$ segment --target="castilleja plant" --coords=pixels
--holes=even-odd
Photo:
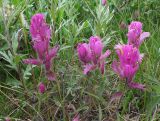
[[[124,45],[125,44],[119,44],[115,46],[116,52],[119,58],[119,62],[115,61],[112,64],[112,68],[114,71],[116,73],[121,77],[119,78],[126,79],[126,82],[129,87],[132,88],[143,90],[144,90],[145,86],[145,85],[134,82],[133,80],[136,73],[139,68],[140,63],[141,64],[143,56],[145,55],[141,54],[140,55],[139,48],[140,46],[145,39],[150,36],[150,33],[148,32],[143,32],[142,27],[142,23],[137,21],[133,21],[128,27],[128,35],[127,33],[128,39],[128,44]]]
[[[51,38],[51,30],[49,26],[45,21],[45,18],[43,14],[37,13],[39,14],[35,14],[31,19],[30,32],[31,34],[33,47],[36,52],[38,56],[38,58],[36,59],[26,59],[25,58],[24,63],[28,64],[37,65],[44,65],[45,69],[46,77],[47,75],[48,80],[55,80],[55,75],[52,71],[51,68],[52,60],[56,55],[59,48],[59,46],[57,45],[50,49],[49,43]]]
[[[131,23],[128,27],[128,35],[127,33],[128,39],[128,44],[131,44],[135,47],[139,48],[139,47],[143,42],[146,38],[150,36],[150,33],[148,32],[143,32],[142,27],[142,23],[137,21],[135,21],[131,22]]]
[[[92,70],[97,69],[95,68],[99,68],[102,74],[104,74],[105,64],[105,60],[110,54],[110,50],[107,50],[104,54],[102,53],[104,46],[100,38],[101,37],[95,36],[91,36],[93,37],[90,37],[88,45],[87,43],[79,43],[77,48],[78,54],[80,60],[83,64],[84,65],[84,69],[83,73],[86,74],[87,74]]]
[[[117,73],[120,77],[121,78],[126,80],[126,85],[127,83],[128,87],[136,89],[144,90],[145,85],[137,83],[133,81],[134,79],[134,77],[136,73],[139,68],[140,63],[141,64],[143,56],[143,54],[140,54],[139,50],[137,49],[139,48],[137,48],[132,45],[127,44],[125,45],[123,44],[119,44],[115,46],[116,52],[118,56],[119,60],[120,61],[116,61],[116,59],[112,64],[112,69],[113,69],[115,73]]]

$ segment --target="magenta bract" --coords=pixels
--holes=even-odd
[[[125,78],[127,81],[128,86],[132,88],[143,89],[141,90],[145,89],[141,87],[144,87],[144,84],[143,86],[140,84],[133,82],[133,79],[139,67],[139,63],[140,64],[142,60],[143,54],[140,54],[139,50],[137,49],[139,48],[137,48],[132,45],[123,45],[119,44],[115,46],[116,52],[119,58],[119,62],[115,61],[112,64],[112,68],[116,74],[117,73],[121,78]]]
[[[38,87],[38,89],[40,93],[44,93],[46,89],[45,85],[41,82],[40,83]]]
[[[77,49],[78,53],[79,59],[85,64],[91,61],[91,51],[88,44],[84,43],[80,44],[79,43]]]
[[[22,61],[26,64],[39,65],[41,64],[41,61],[37,59],[26,59]]]
[[[142,27],[142,23],[137,21],[133,21],[133,23],[132,21],[128,28],[128,35],[127,33],[128,39],[128,44],[132,44],[134,47],[140,48],[139,47],[146,38],[150,36],[150,33],[148,32],[143,32]]]
[[[89,44],[92,54],[92,59],[95,65],[96,63],[97,65],[98,60],[102,53],[103,45],[101,39],[97,36],[93,36],[91,37],[90,38]]]
[[[50,80],[54,80],[55,78],[54,74],[51,70],[52,59],[55,57],[59,49],[59,46],[57,45],[51,49],[50,50],[49,42],[51,38],[51,30],[49,26],[45,21],[44,15],[39,13],[37,14],[35,14],[31,19],[30,31],[32,39],[33,47],[37,53],[39,58],[37,59],[26,59],[25,58],[24,63],[29,64],[39,65],[41,64],[45,65],[46,75],[49,81]]]
[[[103,75],[105,68],[104,70],[105,66],[105,59],[110,55],[110,51],[108,50],[103,54],[102,55],[103,48],[103,44],[100,38],[101,37],[95,36],[91,36],[89,40],[89,44],[86,43],[80,44],[79,43],[77,49],[79,58],[84,65],[84,69],[83,73],[86,74],[87,74],[91,71],[97,68],[97,66]]]

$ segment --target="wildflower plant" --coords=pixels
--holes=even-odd
[[[51,31],[50,27],[46,24],[45,19],[43,14],[38,14],[40,13],[36,14],[31,18],[30,32],[31,34],[33,47],[36,52],[38,56],[38,58],[37,59],[33,59],[29,58],[30,59],[25,59],[24,62],[25,64],[40,65],[44,65],[46,76],[48,79],[49,80],[55,80],[55,76],[54,72],[52,72],[51,68],[52,60],[55,58],[59,48],[59,46],[57,45],[50,49],[49,43],[51,38]]]
[[[121,79],[126,79],[126,81],[127,85],[131,88],[134,88],[144,90],[144,85],[133,82],[134,77],[139,68],[140,65],[142,61],[143,55],[144,54],[140,54],[139,50],[135,47],[132,46],[134,45],[125,44],[127,45],[121,44],[119,44],[115,46],[116,52],[118,56],[119,60],[119,62],[118,62],[115,60],[112,64],[112,68],[114,71],[115,72],[119,75]]]
[[[145,39],[150,36],[150,33],[148,32],[143,32],[142,29],[142,23],[137,21],[133,21],[128,27],[128,35],[127,33],[128,39],[128,43],[126,44],[119,44],[115,46],[115,49],[119,59],[119,62],[115,61],[113,61],[112,65],[111,65],[114,72],[118,74],[121,79],[125,79],[126,80],[126,84],[131,88],[143,90],[145,89],[145,85],[137,83],[133,81],[135,75],[138,70],[143,58],[144,54],[140,54],[139,50],[139,46],[141,45],[144,40]]]

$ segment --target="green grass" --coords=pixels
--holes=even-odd
[[[160,27],[159,23],[160,15],[159,9],[160,4],[158,0],[108,0],[107,6],[102,6],[99,0],[92,1],[90,0],[10,0],[12,1],[2,0],[0,2],[0,53],[0,105],[0,119],[4,119],[5,117],[9,117],[14,120],[18,119],[23,120],[29,119],[35,121],[45,120],[48,121],[71,121],[75,114],[79,113],[82,121],[107,121],[111,120],[115,121],[151,121],[160,120],[159,112],[160,94],[160,43],[159,39]],[[116,43],[127,43],[127,29],[121,29],[119,26],[122,21],[128,25],[132,21],[136,20],[143,22],[143,30],[151,32],[151,36],[141,45],[140,52],[146,54],[138,72],[135,77],[135,81],[143,83],[146,85],[146,90],[142,92],[138,90],[129,90],[124,87],[124,83],[112,72],[110,65],[116,56],[114,48]],[[56,72],[57,78],[56,82],[48,82],[40,73],[42,72],[42,68],[23,65],[22,60],[31,56],[36,57],[36,55],[31,45],[31,39],[29,31],[30,19],[36,13],[41,13],[45,14],[47,23],[51,25],[52,31],[52,37],[50,45],[60,44],[60,50],[56,59],[54,60],[52,69]],[[83,75],[82,68],[77,56],[76,47],[79,42],[88,42],[88,38],[93,35],[97,35],[100,36],[105,44],[105,48],[109,49],[113,52],[107,61],[107,63],[105,75],[103,76],[97,71],[92,72],[87,76]],[[125,94],[119,106],[118,100],[110,104],[110,98],[111,94],[118,91],[124,91]],[[44,81],[47,86],[46,94],[40,95],[37,90],[37,86],[40,81]],[[14,9],[10,11],[5,21],[3,11],[9,3],[10,6],[14,4]],[[137,15],[134,15],[135,11],[139,11]],[[117,106],[119,109],[117,112]]]

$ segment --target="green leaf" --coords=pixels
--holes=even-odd
[[[32,67],[36,67],[34,66],[27,65],[26,69],[24,70],[23,77],[25,80],[28,80],[32,74],[31,73]]]
[[[148,94],[147,98],[148,97],[146,104],[146,110],[147,118],[149,119],[152,114],[153,111],[156,106],[156,105],[160,103],[160,95],[153,94],[149,93],[151,94]]]
[[[15,54],[17,52],[18,44],[18,34],[19,32],[15,33],[13,33],[12,40],[11,38],[12,42],[12,47]]]

